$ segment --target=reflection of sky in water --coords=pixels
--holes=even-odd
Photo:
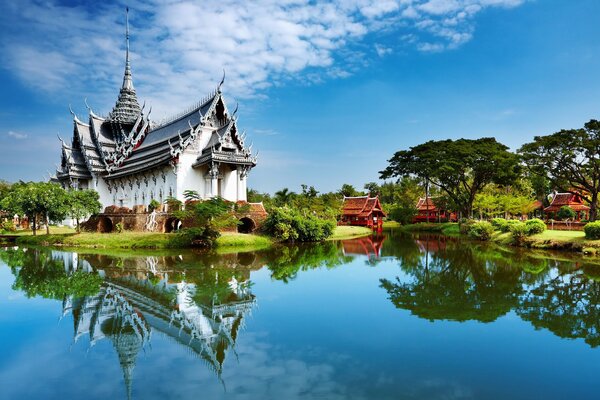
[[[139,399],[163,398],[254,399],[472,399],[592,398],[600,387],[595,373],[600,360],[599,350],[591,348],[582,340],[563,340],[547,330],[536,330],[512,311],[491,323],[439,321],[429,322],[394,306],[380,285],[380,279],[406,278],[395,260],[385,259],[375,266],[367,265],[365,257],[357,257],[347,264],[334,269],[323,268],[301,272],[287,284],[271,279],[271,271],[265,268],[250,273],[257,304],[238,335],[234,351],[228,350],[225,358],[221,382],[199,357],[161,332],[153,331],[151,343],[138,354],[133,375],[133,397]],[[58,323],[63,308],[60,301],[26,297],[10,288],[14,278],[9,269],[1,265],[0,270],[0,373],[0,399],[85,399],[127,398],[118,356],[110,340],[100,340],[91,349],[86,337],[73,344],[73,320],[70,315]]]

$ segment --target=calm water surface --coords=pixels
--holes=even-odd
[[[600,397],[600,330],[600,266],[584,259],[569,259],[563,254],[524,253],[434,236],[408,236],[391,231],[375,237],[307,246],[283,246],[260,252],[225,255],[202,255],[191,252],[108,255],[11,248],[0,251],[0,399],[299,399],[591,399]]]

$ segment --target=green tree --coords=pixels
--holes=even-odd
[[[32,224],[33,233],[35,236],[37,229],[37,222],[38,218],[42,218],[46,224],[46,233],[49,234],[49,225],[50,221],[59,221],[64,219],[68,214],[68,196],[66,191],[57,184],[46,182],[28,182],[30,183],[19,182],[11,187],[11,189],[2,201],[2,208],[21,215],[27,215]]]
[[[557,213],[557,217],[562,220],[572,219],[576,217],[576,213],[571,207],[567,206],[562,206]]]
[[[363,193],[356,190],[355,187],[349,184],[343,184],[340,190],[339,189],[339,194],[346,197],[355,197],[363,195]]]
[[[373,182],[369,182],[364,185],[364,188],[371,197],[374,197],[379,195],[381,191],[381,188],[377,183]]]
[[[439,188],[456,209],[466,216],[471,216],[476,195],[482,191],[487,184],[494,183],[504,185],[510,184],[518,178],[520,170],[518,156],[508,151],[508,147],[498,142],[493,138],[483,138],[475,140],[467,139],[430,141],[420,145],[396,152],[389,162],[389,166],[384,170],[380,172],[382,179],[394,177],[412,176],[422,178],[428,187],[430,183]]]
[[[74,190],[69,192],[68,193],[68,202],[67,200],[68,215],[76,221],[76,231],[80,233],[80,220],[96,213],[100,212],[102,206],[99,200],[99,194],[94,190]]]
[[[275,192],[274,197],[274,201],[277,206],[283,206],[290,203],[290,202],[296,195],[296,193],[292,192],[287,188],[284,188],[279,191]]]
[[[11,188],[11,184],[3,180],[0,180],[0,203],[4,197],[9,193]]]
[[[590,204],[590,220],[594,221],[597,217],[598,198],[600,191],[600,121],[592,120],[585,124],[583,128],[577,129],[562,130],[551,135],[534,137],[533,142],[523,145],[519,150],[525,164],[530,172],[541,177],[548,179],[553,186],[564,192],[580,194],[585,201]]]
[[[188,244],[199,247],[214,247],[216,243],[216,239],[220,236],[220,231],[226,228],[236,227],[238,221],[234,214],[236,210],[237,205],[233,203],[226,201],[220,197],[215,197],[210,199],[186,205],[185,210],[176,212],[173,214],[182,221],[190,221],[193,226],[183,229],[178,235]]]
[[[315,186],[309,186],[305,184],[301,184],[302,192],[302,196],[309,199],[314,199],[318,196],[319,192],[313,187]]]

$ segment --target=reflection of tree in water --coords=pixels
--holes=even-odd
[[[517,271],[487,263],[475,256],[474,249],[447,244],[445,250],[435,253],[426,252],[423,256],[417,259],[411,256],[401,267],[411,278],[409,282],[404,282],[398,277],[395,282],[383,278],[380,285],[388,292],[390,299],[397,307],[410,310],[413,314],[430,320],[441,319],[461,321],[474,320],[490,322],[505,314],[518,304],[518,299],[522,289],[518,279],[519,275]]]
[[[383,279],[380,284],[387,291],[391,301],[399,308],[410,310],[414,315],[431,320],[453,320],[458,321],[475,320],[483,322],[490,322],[513,310],[524,320],[531,322],[536,329],[546,328],[559,337],[570,338],[582,338],[592,347],[600,345],[600,266],[582,266],[574,261],[558,261],[527,251],[511,251],[494,246],[487,246],[472,242],[465,243],[440,237],[419,235],[415,241],[410,235],[394,238],[399,245],[394,248],[394,257],[400,261],[402,270],[409,278],[391,280]],[[421,249],[416,257],[414,248]]]
[[[531,288],[522,298],[519,306],[516,311],[521,318],[532,323],[536,329],[545,328],[549,330],[559,337],[568,338],[582,338],[592,347],[600,346],[600,283],[579,272],[568,275],[557,275],[550,277],[538,285]]]
[[[97,255],[79,256],[74,253],[53,252],[41,249],[0,251],[0,258],[11,267],[16,279],[15,287],[25,291],[29,295],[36,295],[63,300],[63,318],[72,314],[75,342],[85,335],[89,337],[90,346],[103,339],[109,339],[117,353],[123,373],[127,394],[131,396],[132,379],[138,353],[150,343],[153,331],[158,331],[195,355],[214,371],[220,381],[227,352],[234,351],[239,332],[244,326],[245,319],[255,304],[255,296],[250,292],[249,271],[256,265],[244,266],[236,263],[236,255],[217,257],[211,254],[201,258],[189,253],[185,256],[115,257]]]
[[[348,262],[354,258],[350,256],[345,256],[335,242],[326,241],[321,243],[289,246],[286,245],[276,246],[263,253],[263,255],[273,278],[287,283],[296,278],[298,272],[324,267],[329,269],[337,267]]]
[[[40,296],[45,298],[60,299],[66,296],[85,296],[97,293],[102,282],[102,278],[95,272],[79,270],[72,270],[72,264],[48,251],[34,251],[17,248],[0,251],[0,257],[10,268],[15,277],[13,289],[24,291],[27,297],[33,297]]]

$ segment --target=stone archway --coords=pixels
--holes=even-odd
[[[178,231],[181,227],[182,224],[180,220],[174,217],[170,217],[172,218],[169,218],[165,221],[163,229],[164,233],[169,233]]]
[[[253,232],[256,228],[256,224],[253,219],[252,219],[248,217],[243,217],[238,221],[240,221],[241,225],[238,225],[238,232],[241,233],[249,233]]]
[[[97,231],[101,233],[108,233],[112,232],[113,228],[113,224],[111,219],[107,217],[103,216],[104,217],[100,217],[97,226]]]

